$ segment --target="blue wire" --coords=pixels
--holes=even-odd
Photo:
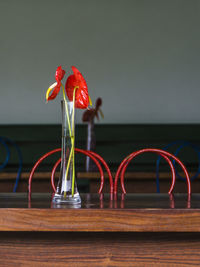
[[[181,149],[186,146],[190,146],[191,147],[197,152],[198,156],[198,168],[196,174],[191,177],[190,178],[191,182],[192,181],[196,178],[197,178],[200,173],[200,151],[199,147],[191,143],[187,142],[186,142],[180,146],[176,151],[174,155],[177,156]],[[183,180],[185,180],[185,178],[180,175],[177,170],[175,165],[175,161],[173,159],[173,165],[174,165],[177,177]]]
[[[199,147],[189,142],[185,141],[174,141],[163,148],[163,150],[167,150],[170,147],[176,144],[180,144],[180,146],[176,151],[174,155],[176,156],[182,148],[186,146],[191,146],[196,152],[197,150],[198,155],[198,159],[199,163],[198,169],[195,175],[191,177],[191,180],[194,180],[200,173],[200,151]],[[159,156],[156,163],[156,181],[157,193],[160,193],[159,174],[159,166],[161,158],[161,156]],[[185,180],[183,177],[181,177],[176,169],[175,162],[175,160],[173,160],[172,163],[174,165],[175,171],[177,176],[182,179]]]
[[[22,170],[22,166],[23,162],[22,155],[21,151],[18,145],[12,140],[8,138],[4,137],[0,137],[0,138],[9,143],[13,145],[15,148],[18,154],[19,162],[19,166],[16,179],[14,187],[13,192],[16,192],[18,185]]]
[[[0,165],[0,170],[1,170],[7,166],[5,165],[7,165],[10,158],[10,151],[8,146],[2,138],[0,138],[0,142],[5,148],[7,153],[5,161]]]

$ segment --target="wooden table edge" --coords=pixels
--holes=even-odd
[[[18,208],[0,208],[0,231],[52,231],[57,232],[64,231],[66,232],[70,231],[77,232],[200,232],[200,211],[197,209],[58,209]]]

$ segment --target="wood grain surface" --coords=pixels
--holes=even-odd
[[[93,266],[124,266],[199,266],[200,258],[200,194],[193,194],[189,200],[186,194],[178,194],[173,197],[166,194],[134,194],[120,195],[112,199],[109,194],[102,195],[94,194],[87,194],[81,195],[82,201],[82,207],[75,209],[63,206],[59,207],[52,205],[50,194],[33,194],[29,203],[27,194],[20,193],[14,194],[0,193],[0,266]]]
[[[37,209],[2,209],[0,217],[0,231],[73,231],[100,232],[98,231],[107,232],[117,231],[120,232],[193,232],[200,232],[200,211],[190,210],[186,212],[182,210],[113,210],[63,210]]]
[[[186,212],[182,210],[128,210],[74,210],[62,210],[34,209],[30,210],[26,209],[8,209],[1,210],[0,223],[0,231],[73,231],[77,232],[81,231],[92,232],[111,232],[115,231],[120,232],[192,232],[200,232],[200,215],[199,211],[189,210],[191,211]]]
[[[0,194],[0,231],[71,231],[78,232],[82,231],[91,232],[179,232],[200,232],[200,194],[193,194],[189,202],[187,195],[182,194],[176,195],[172,198],[167,194],[134,194],[120,195],[115,199],[111,199],[109,194],[102,195],[94,194],[85,194],[81,195],[82,201],[82,205],[78,207],[74,208],[70,206],[58,205],[54,205],[51,201],[51,194],[33,194],[32,199],[29,203],[27,194],[12,194]]]
[[[172,266],[199,266],[200,258],[200,233],[108,233],[29,233],[25,232],[17,233],[5,233],[0,234],[0,266],[88,266],[118,266],[122,267],[127,266],[161,266],[165,267]]]

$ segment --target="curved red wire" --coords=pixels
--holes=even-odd
[[[110,170],[105,160],[98,154],[92,151],[84,150],[86,151],[90,153],[90,154],[94,156],[100,161],[101,161],[101,162],[104,166],[108,174],[109,179],[110,183],[110,192],[112,195],[113,191],[113,178]]]
[[[99,194],[102,193],[103,188],[104,184],[104,174],[100,164],[99,163],[96,159],[96,158],[86,151],[79,149],[75,149],[76,154],[77,153],[81,153],[86,155],[87,156],[88,156],[94,161],[98,168],[101,176],[101,182],[99,190]],[[55,173],[57,168],[61,161],[61,157],[56,163],[53,168],[52,170],[51,177],[51,184],[54,191],[55,192],[56,190],[54,182]]]
[[[176,176],[175,170],[173,165],[169,158],[167,156],[163,155],[160,153],[161,156],[165,158],[165,159],[168,163],[170,166],[171,171],[172,175],[172,181],[170,189],[168,193],[171,194],[174,188]],[[121,174],[121,186],[123,193],[127,193],[126,192],[124,184],[124,179],[125,173],[127,166],[126,167],[125,169],[125,165],[127,165],[129,164],[128,160],[127,160],[122,169]]]
[[[125,172],[128,165],[133,158],[140,154],[147,152],[153,152],[158,154],[162,154],[162,156],[164,155],[170,158],[172,158],[180,165],[184,172],[186,177],[187,182],[188,194],[191,194],[191,187],[189,175],[186,168],[182,162],[176,157],[172,154],[163,150],[159,149],[148,148],[146,149],[142,149],[138,151],[132,153],[123,160],[118,168],[117,172],[116,173],[114,185],[114,193],[117,193],[117,185],[119,177],[119,175],[123,168],[124,168],[124,172]],[[127,191],[123,192],[126,193],[126,192]],[[122,180],[122,175],[121,178]]]
[[[128,161],[129,157],[133,154],[131,154],[125,158],[121,163],[118,168],[115,176],[114,187],[114,193],[117,193],[117,185],[119,177],[120,174],[125,164],[128,164]],[[121,183],[121,187],[122,187],[124,193],[126,193],[126,191],[124,186],[125,185]],[[124,176],[125,172],[124,170],[123,175]],[[173,169],[174,171],[174,166]],[[133,153],[135,153],[134,151]],[[124,179],[124,177],[122,178]]]
[[[62,150],[59,148],[57,149],[55,149],[51,151],[46,153],[40,158],[39,159],[35,164],[32,169],[29,177],[28,186],[28,192],[31,193],[31,185],[32,179],[36,169],[42,161],[48,157],[49,156],[57,152],[59,152]]]
[[[103,188],[104,182],[104,176],[103,171],[100,164],[96,159],[97,158],[104,166],[108,174],[110,182],[110,193],[113,193],[113,180],[112,175],[108,166],[104,159],[99,155],[96,153],[92,151],[83,150],[81,149],[75,148],[75,152],[82,153],[92,158],[96,164],[97,161],[97,166],[99,169],[101,176],[101,183],[99,191],[101,192]],[[29,178],[28,185],[28,190],[30,194],[31,192],[31,184],[34,173],[36,169],[42,161],[48,157],[49,156],[57,152],[61,152],[61,148],[58,148],[44,154],[37,162],[36,162],[31,171]],[[51,182],[53,190],[55,190],[55,186],[51,178]],[[59,159],[54,166],[54,167],[59,164]],[[100,168],[98,167],[100,166]],[[99,166],[98,165],[99,163]],[[54,181],[54,178],[53,179]]]
[[[55,164],[52,169],[51,176],[51,185],[54,192],[56,192],[55,183],[54,184],[55,173],[57,168],[61,161],[61,158],[59,158],[57,162]]]
[[[61,150],[61,148],[57,148],[59,149],[55,149],[49,152],[48,152],[41,157],[35,164],[30,174],[29,179],[29,184],[28,189],[30,193],[31,191],[31,184],[33,175],[36,169],[42,161],[48,157],[49,156],[57,152],[60,152]],[[101,182],[100,189],[98,189],[102,191],[104,183],[104,174],[100,164],[98,163],[97,162],[98,166],[99,170],[100,170],[101,178]],[[81,153],[85,150],[78,150],[78,152],[76,148],[75,147],[75,152],[77,152]],[[89,156],[90,158],[91,156],[90,154],[86,152],[85,154]],[[51,178],[51,183],[53,188],[52,180]],[[94,158],[93,155],[92,158]],[[96,161],[96,160],[97,159],[93,160]],[[55,189],[55,186],[54,187]]]

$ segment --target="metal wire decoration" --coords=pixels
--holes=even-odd
[[[75,148],[75,153],[81,153],[85,155],[90,157],[94,162],[96,164],[100,174],[101,181],[98,193],[101,194],[104,186],[104,174],[101,164],[103,165],[108,175],[110,184],[110,194],[114,193],[113,192],[113,180],[111,172],[107,164],[103,158],[98,154],[94,152],[81,149]],[[61,151],[61,148],[58,148],[48,152],[38,159],[38,160],[34,165],[30,173],[28,184],[28,191],[30,195],[32,191],[32,187],[31,187],[33,176],[37,168],[42,162],[42,161],[48,157],[53,154]],[[52,170],[51,177],[51,183],[53,191],[56,192],[55,181],[55,173],[57,168],[61,161],[61,157],[55,164]]]
[[[175,170],[173,165],[169,158],[171,158],[177,162],[181,167],[184,173],[185,173],[187,184],[187,189],[189,196],[191,193],[191,185],[189,175],[185,166],[177,157],[170,153],[160,149],[150,148],[145,148],[147,149],[142,149],[134,152],[130,154],[123,160],[118,168],[118,169],[115,176],[114,187],[114,191],[115,195],[117,193],[118,181],[121,172],[121,188],[123,193],[125,194],[126,192],[124,184],[124,180],[125,172],[128,166],[132,159],[139,155],[143,153],[150,152],[156,153],[157,154],[165,158],[165,159],[169,164],[171,169],[172,175],[172,183],[170,189],[168,193],[171,194],[173,191],[175,183],[176,178],[175,173],[176,175]]]

